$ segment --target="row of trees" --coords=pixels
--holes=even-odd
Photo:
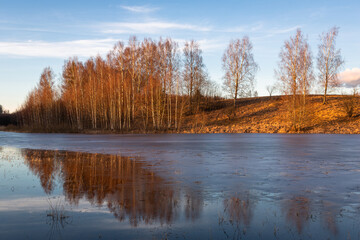
[[[21,110],[21,122],[26,125],[50,128],[56,125],[76,129],[109,129],[113,130],[148,129],[180,129],[184,114],[192,114],[198,112],[201,104],[204,100],[219,95],[216,84],[210,81],[202,57],[202,51],[196,41],[186,42],[181,54],[178,43],[170,39],[155,41],[151,39],[145,39],[141,42],[137,41],[136,37],[131,37],[126,47],[122,42],[117,43],[104,59],[98,56],[81,63],[77,58],[71,58],[64,63],[60,86],[56,86],[54,82],[54,73],[49,67],[44,69],[38,85],[29,95]],[[337,76],[344,62],[340,53],[335,46],[335,41],[338,34],[338,28],[334,27],[321,35],[317,60],[318,74],[316,79],[313,68],[313,57],[307,40],[300,29],[289,40],[285,41],[280,53],[280,60],[276,73],[283,91],[289,98],[289,111],[292,124],[295,129],[301,128],[306,116],[306,98],[316,82],[324,88],[324,104],[329,88],[338,85]],[[224,72],[224,78],[223,89],[233,98],[234,109],[238,97],[251,96],[254,91],[254,79],[259,68],[254,59],[252,44],[248,37],[231,41],[225,51],[222,59]],[[274,90],[272,86],[268,88],[270,96]]]
[[[10,111],[5,109],[1,104],[0,106],[0,114],[10,114]]]
[[[179,129],[185,112],[196,112],[204,98],[210,98],[216,96],[217,88],[209,79],[203,62],[202,53],[198,43],[194,41],[186,42],[181,56],[178,44],[170,39],[155,41],[148,38],[139,43],[135,37],[131,37],[126,47],[122,42],[117,43],[104,59],[99,56],[89,59],[83,63],[76,58],[72,58],[66,61],[63,68],[61,82],[58,88],[54,85],[54,72],[49,68],[45,68],[41,75],[39,84],[28,96],[26,101],[21,110],[21,120],[24,125],[37,126],[48,128],[56,125],[78,129],[109,129],[113,130],[148,129],[161,129],[168,128]]]

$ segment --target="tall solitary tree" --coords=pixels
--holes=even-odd
[[[317,66],[319,73],[318,78],[320,83],[324,89],[323,103],[325,104],[327,95],[329,88],[334,87],[338,85],[338,75],[339,71],[343,65],[344,61],[341,55],[340,49],[336,49],[336,38],[338,34],[339,28],[333,26],[328,32],[320,34],[320,39],[319,50],[317,60]]]
[[[296,35],[290,38],[290,40],[285,41],[284,45],[280,53],[279,69],[275,73],[282,84],[284,91],[284,93],[290,97],[289,105],[290,117],[293,129],[298,130],[302,127],[304,121],[305,115],[306,97],[310,90],[313,79],[312,57],[309,45],[303,35],[300,29],[298,29]]]
[[[0,105],[0,114],[4,113],[3,112],[3,107],[4,106]]]
[[[225,51],[223,57],[223,68],[225,72],[224,79],[224,86],[226,91],[230,93],[234,100],[234,106],[235,108],[237,96],[242,96],[252,88],[256,72],[259,68],[257,64],[254,60],[252,51],[253,47],[252,44],[247,36],[246,36],[241,39],[232,40]]]

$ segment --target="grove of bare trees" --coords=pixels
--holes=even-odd
[[[209,105],[221,94],[216,83],[210,80],[203,59],[203,53],[197,41],[186,41],[182,50],[178,43],[170,38],[155,40],[149,38],[139,41],[133,35],[128,43],[118,42],[105,57],[98,56],[90,58],[83,62],[74,57],[65,61],[59,84],[55,84],[55,75],[50,67],[45,68],[40,77],[39,83],[30,93],[18,113],[20,125],[51,130],[55,127],[77,131],[86,129],[120,131],[135,131],[180,130],[185,116],[194,115],[194,124],[197,125],[196,115],[201,117],[204,109],[218,109]],[[300,29],[284,43],[279,55],[280,60],[275,72],[280,85],[268,85],[266,88],[271,98],[276,86],[278,91],[282,90],[286,97],[291,126],[296,132],[304,127],[309,115],[307,97],[316,83],[324,89],[323,103],[325,103],[329,89],[338,85],[338,74],[345,62],[335,44],[339,29],[334,27],[321,35],[317,59],[317,82],[313,67],[313,58],[308,41]],[[224,75],[223,88],[233,100],[233,110],[235,110],[237,99],[243,97],[257,96],[255,89],[255,76],[260,66],[254,61],[253,46],[249,38],[245,36],[231,41],[223,53],[222,64]]]
[[[145,39],[141,42],[137,41],[136,37],[131,37],[127,45],[121,42],[117,43],[104,59],[99,56],[81,62],[76,57],[68,59],[64,64],[59,91],[54,83],[54,73],[49,67],[44,69],[38,85],[28,96],[20,111],[21,124],[33,127],[50,128],[57,126],[76,130],[89,129],[105,129],[123,131],[135,129],[147,130],[172,129],[179,129],[185,112],[189,111],[193,113],[195,109],[193,105],[199,106],[200,102],[216,92],[213,83],[208,80],[202,58],[202,52],[197,42],[192,41],[185,44],[183,59],[177,43],[170,39],[156,41],[151,39]]]

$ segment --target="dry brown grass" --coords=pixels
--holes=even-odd
[[[200,113],[202,119],[207,119],[203,121],[201,127],[194,126],[190,118],[194,116],[188,116],[185,122],[185,128],[184,132],[189,133],[294,133],[291,127],[288,114],[288,110],[285,97],[260,97],[254,98],[242,99],[238,101],[236,109],[231,108],[231,100],[227,105],[228,107],[213,111]],[[322,104],[322,96],[310,96],[307,101],[307,117],[303,127],[298,133],[335,133],[360,134],[360,110],[358,97],[355,101],[352,117],[349,117],[344,107],[344,103],[348,97],[342,96],[329,96],[327,104]]]
[[[180,133],[294,133],[290,120],[289,121],[288,100],[283,96],[274,96],[270,97],[263,97],[239,99],[236,104],[238,106],[234,109],[233,104],[233,100],[219,100],[208,103],[196,114],[185,115]],[[308,97],[306,106],[307,116],[304,122],[301,130],[295,133],[327,133],[348,134],[360,134],[360,96],[351,98],[352,110],[351,118],[348,109],[350,96],[333,95],[328,97],[327,103],[323,105],[322,96],[312,96]],[[98,134],[103,133],[171,133],[179,132],[175,129],[157,130],[149,130],[145,131],[137,128],[130,131],[124,132],[116,132],[108,130],[84,130],[80,133]],[[42,128],[37,129],[21,128],[13,126],[9,126],[1,130],[25,132],[58,132],[78,133],[80,132],[60,127],[51,129],[51,131]]]

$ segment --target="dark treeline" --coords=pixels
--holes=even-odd
[[[0,126],[17,125],[18,123],[17,119],[17,115],[15,114],[3,113],[1,114],[0,112]]]
[[[122,131],[126,131],[134,129],[139,130],[180,129],[184,114],[196,113],[203,103],[215,97],[217,89],[214,83],[209,80],[198,43],[194,41],[186,42],[182,52],[177,43],[170,39],[155,41],[151,39],[145,39],[141,42],[137,41],[136,37],[131,37],[126,47],[122,42],[117,43],[104,59],[98,56],[81,63],[76,57],[70,59],[65,62],[59,86],[55,85],[53,70],[48,67],[44,69],[37,87],[30,92],[18,115],[22,126],[36,127],[48,129],[56,127],[79,130],[88,129],[104,129]]]
[[[18,121],[17,120],[17,115],[15,114],[10,114],[9,111],[5,110],[1,104],[0,107],[0,126],[17,125]]]

